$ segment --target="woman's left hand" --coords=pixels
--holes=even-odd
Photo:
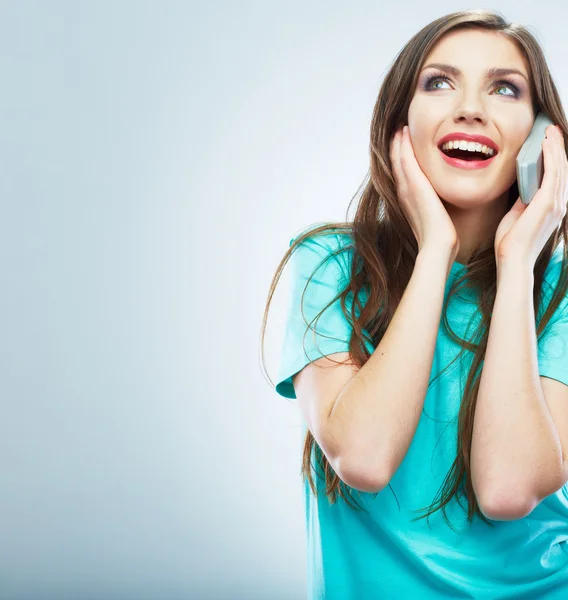
[[[533,267],[543,247],[560,224],[566,213],[568,196],[568,165],[564,137],[559,127],[550,125],[546,130],[547,137],[543,141],[544,174],[541,186],[529,204],[523,204],[520,197],[500,222],[495,235],[494,247],[497,263],[512,260],[528,261],[531,267]]]

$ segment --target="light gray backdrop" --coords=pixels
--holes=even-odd
[[[289,2],[57,1],[0,2],[1,275],[0,450],[0,600],[178,600],[293,600],[305,598],[305,532],[300,467],[302,443],[299,408],[275,393],[260,371],[259,334],[269,282],[293,235],[311,223],[344,218],[347,204],[367,172],[370,115],[385,71],[404,43],[430,20],[470,5],[447,1],[428,4],[383,1]],[[564,99],[567,91],[566,9],[559,2],[494,2],[507,19],[532,25],[539,35]],[[274,299],[267,335],[267,359],[270,376],[276,376],[287,276]]]

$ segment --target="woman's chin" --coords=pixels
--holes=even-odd
[[[434,188],[442,201],[461,209],[477,207],[491,203],[499,198],[502,194],[496,194],[494,190],[489,189],[485,190],[480,190],[480,186],[476,185],[469,189],[462,187],[458,190],[454,189],[447,189],[447,185],[440,188]]]

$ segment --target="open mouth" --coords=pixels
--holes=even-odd
[[[484,161],[494,157],[497,153],[496,151],[490,156],[480,151],[472,151],[457,149],[443,149],[439,146],[439,150],[447,156],[451,158],[468,161]]]

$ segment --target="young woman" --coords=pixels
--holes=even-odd
[[[525,27],[506,23],[499,14],[477,10],[444,15],[418,32],[400,52],[382,84],[372,119],[370,175],[353,220],[311,227],[292,240],[271,284],[262,329],[262,344],[270,300],[285,264],[291,259],[290,305],[276,391],[298,402],[306,426],[303,465],[307,525],[309,598],[332,600],[395,598],[568,599],[568,380],[567,157],[565,145],[568,123],[540,45]],[[545,175],[539,190],[528,206],[521,202],[516,181],[516,157],[540,110],[553,120],[542,145]]]

